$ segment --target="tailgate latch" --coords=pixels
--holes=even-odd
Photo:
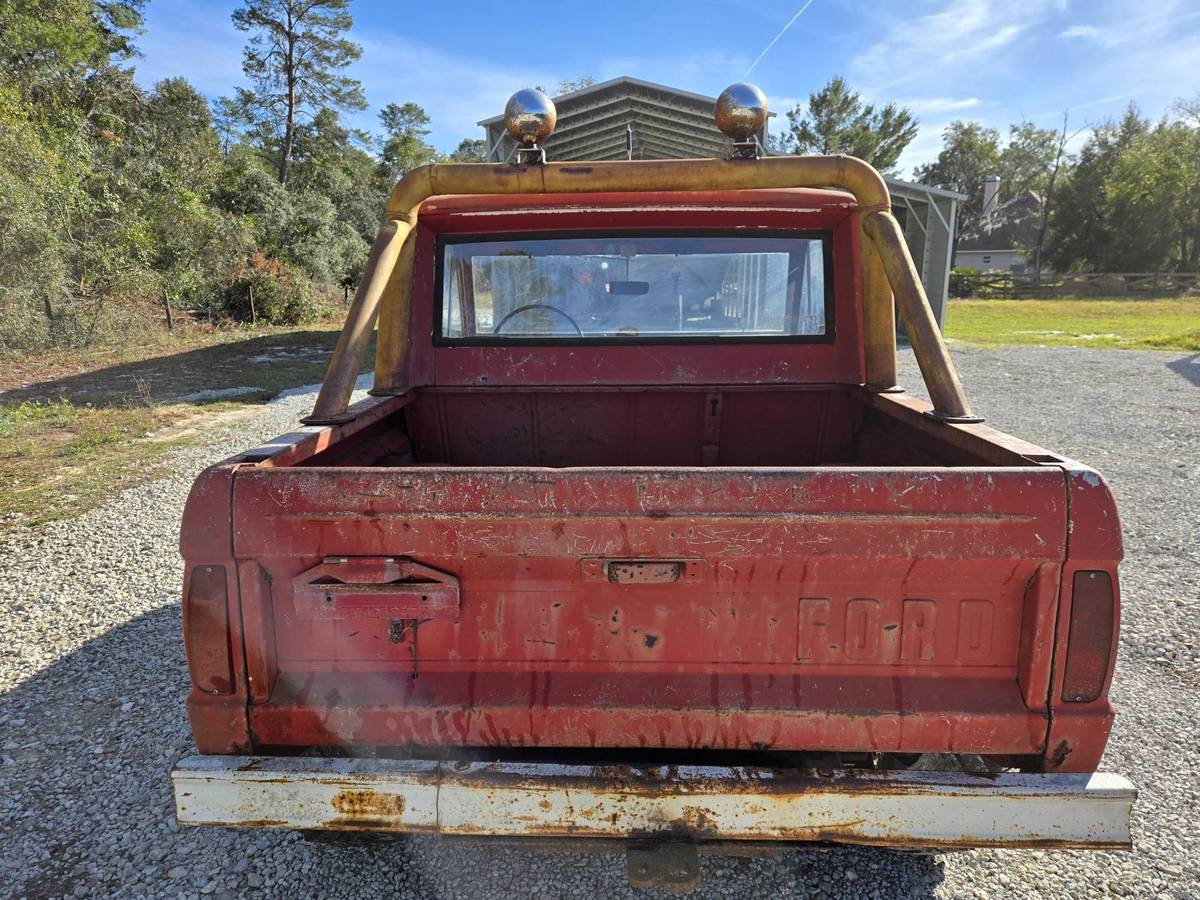
[[[421,620],[433,618],[456,618],[460,607],[460,583],[455,576],[429,567],[405,557],[327,557],[323,562],[293,579],[295,610],[300,618],[311,620],[326,619],[366,619]]]

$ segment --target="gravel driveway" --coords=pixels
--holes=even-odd
[[[125,492],[78,519],[0,538],[0,894],[15,896],[229,896],[332,897],[388,894],[427,897],[615,897],[629,894],[622,855],[551,855],[449,844],[425,837],[345,848],[312,844],[291,833],[181,829],[175,824],[167,771],[191,746],[183,705],[187,682],[179,628],[177,523],[192,477],[204,465],[289,429],[313,401],[310,393],[280,399],[251,421],[213,433],[211,444],[179,453],[172,475]],[[1200,354],[1022,348],[955,351],[968,393],[993,425],[1095,465],[1108,475],[1121,505],[1127,541],[1121,654],[1113,697],[1120,711],[1104,767],[1130,775],[1140,788],[1133,854],[978,851],[932,860],[870,849],[784,853],[773,859],[702,859],[705,893],[722,896],[1093,896],[1101,893],[1192,898],[1200,894],[1199,796],[1200,646]],[[906,383],[919,384],[911,359],[904,359]]]

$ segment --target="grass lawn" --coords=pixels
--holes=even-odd
[[[110,494],[155,475],[164,453],[200,439],[208,428],[253,414],[255,407],[288,388],[321,381],[339,330],[332,324],[295,329],[252,329],[182,335],[170,340],[157,339],[144,346],[86,352],[31,354],[8,366],[0,380],[0,529],[72,516],[89,509]]]
[[[1118,348],[1200,350],[1200,298],[1182,299],[1112,300],[1076,299],[1034,300],[949,300],[944,330],[948,339],[995,346],[1018,344]]]

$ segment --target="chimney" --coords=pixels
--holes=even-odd
[[[982,217],[985,221],[991,217],[995,212],[999,204],[999,194],[1000,180],[998,176],[990,175],[985,178],[983,198]]]

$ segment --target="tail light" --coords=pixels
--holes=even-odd
[[[1109,668],[1115,624],[1115,609],[1112,579],[1108,573],[1103,571],[1084,570],[1076,572],[1073,579],[1070,625],[1062,698],[1065,702],[1092,702],[1100,696]]]
[[[193,683],[200,691],[213,694],[229,694],[233,692],[225,567],[215,565],[200,565],[192,570],[184,605],[184,638],[190,673]]]

